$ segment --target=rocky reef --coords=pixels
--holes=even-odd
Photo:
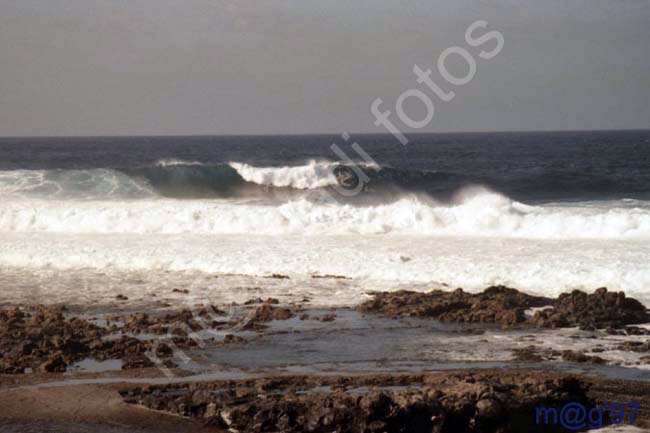
[[[426,293],[403,291],[374,293],[373,299],[365,302],[358,307],[363,313],[377,313],[392,317],[412,317],[429,318],[445,322],[498,324],[507,327],[523,326],[545,328],[580,327],[584,329],[609,328],[620,328],[630,325],[650,322],[650,316],[644,306],[637,300],[626,297],[623,292],[608,292],[606,288],[600,288],[591,295],[578,290],[560,295],[557,299],[531,296],[505,286],[494,286],[476,294],[468,293],[460,289],[450,292],[436,290]],[[526,311],[532,308],[542,308],[533,315],[526,315]]]
[[[237,381],[133,387],[120,391],[126,402],[189,417],[201,419],[207,424],[226,430],[254,433],[270,432],[293,433],[321,432],[382,433],[477,433],[537,431],[553,432],[561,430],[556,426],[535,424],[535,407],[558,407],[570,401],[588,405],[593,404],[587,394],[587,385],[576,377],[536,372],[461,372],[448,374],[344,377],[286,377]]]

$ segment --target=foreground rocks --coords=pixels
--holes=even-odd
[[[446,433],[543,431],[561,431],[557,426],[535,426],[535,407],[559,407],[570,401],[590,405],[594,404],[587,395],[587,385],[576,377],[539,373],[463,372],[462,373],[407,376],[338,377],[334,378],[295,377],[193,384],[134,387],[121,392],[126,402],[203,420],[206,424],[225,429],[254,433],[271,432],[293,433],[316,432],[339,432],[362,433],[373,432]]]
[[[221,342],[210,336],[198,336],[199,332],[207,329],[218,330],[241,329],[262,331],[267,327],[266,322],[291,319],[295,314],[291,309],[280,307],[277,299],[270,298],[266,300],[252,300],[239,310],[239,314],[231,315],[213,305],[148,314],[142,311],[123,315],[109,315],[102,320],[103,324],[99,326],[93,322],[68,314],[64,306],[25,306],[0,309],[0,374],[18,374],[33,371],[55,373],[66,372],[69,366],[88,357],[98,361],[113,360],[122,360],[122,369],[131,369],[152,367],[161,362],[168,368],[175,368],[173,347],[180,349],[192,349],[203,343],[223,344],[244,343],[245,339],[229,333]]]
[[[145,330],[152,333],[159,329],[159,322],[150,320],[146,314],[139,313],[129,316],[121,326],[100,327],[87,320],[76,317],[66,317],[64,307],[60,306],[38,306],[20,308],[16,307],[0,310],[0,373],[9,374],[23,373],[29,370],[47,373],[65,372],[70,365],[87,358],[91,358],[100,361],[116,359],[121,360],[123,369],[151,367],[153,363],[145,354],[153,348],[153,341],[145,341],[126,334],[128,331],[136,333]],[[174,338],[174,342],[181,347],[190,347],[196,344],[186,336],[180,335]],[[171,357],[171,351],[166,353],[164,344],[156,346],[156,354],[160,357]]]
[[[557,299],[530,296],[513,289],[502,286],[493,286],[478,294],[470,294],[460,289],[450,292],[437,290],[426,293],[406,291],[374,293],[374,298],[360,305],[359,310],[368,313],[378,313],[393,317],[413,317],[430,318],[446,322],[499,324],[506,327],[519,326],[530,326],[543,328],[580,327],[584,329],[610,328],[615,329],[630,325],[650,322],[650,316],[644,306],[635,299],[627,298],[623,292],[608,292],[606,288],[598,289],[594,294],[587,294],[578,290],[560,295]],[[526,309],[548,307],[537,312],[531,317],[525,315]]]
[[[101,329],[85,321],[75,318],[68,320],[63,317],[64,308],[49,306],[50,307],[37,306],[30,312],[23,311],[18,308],[11,308],[0,311],[0,373],[22,373],[27,368],[48,372],[64,372],[68,364],[89,355],[93,349],[93,345],[101,335]]]

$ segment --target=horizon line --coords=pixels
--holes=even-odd
[[[181,137],[185,138],[192,137],[269,137],[292,136],[340,136],[343,132],[318,132],[314,133],[237,133],[221,134],[217,133],[177,134],[120,134],[108,135],[104,134],[90,135],[16,135],[0,136],[0,139],[45,139],[49,138],[53,139],[58,138],[152,138]],[[516,133],[567,133],[576,132],[580,133],[587,132],[621,132],[648,131],[648,129],[640,128],[604,128],[602,129],[546,129],[534,130],[536,129],[510,130],[480,130],[460,131],[456,130],[428,132],[416,132],[404,133],[408,136],[426,135],[481,134]],[[353,136],[392,136],[392,134],[385,132],[354,132],[344,131]]]

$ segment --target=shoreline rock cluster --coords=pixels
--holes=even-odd
[[[102,361],[118,359],[122,361],[122,370],[151,367],[155,364],[146,356],[147,352],[154,349],[158,358],[171,358],[172,349],[164,343],[154,345],[152,340],[139,339],[135,335],[142,333],[168,333],[169,323],[179,320],[191,320],[191,313],[183,312],[152,319],[146,313],[134,313],[125,317],[123,323],[101,327],[87,320],[76,317],[66,317],[66,307],[53,305],[47,306],[38,305],[24,308],[14,307],[0,310],[0,374],[21,374],[30,370],[46,373],[58,373],[65,372],[69,366],[86,358]],[[178,347],[191,347],[197,344],[181,330],[172,339]],[[173,367],[173,363],[167,359],[168,366]]]
[[[0,309],[0,374],[22,374],[26,372],[60,373],[65,371],[73,364],[88,358],[98,361],[122,360],[122,370],[153,367],[155,364],[148,355],[154,355],[169,369],[177,366],[172,360],[174,352],[171,346],[181,349],[190,349],[198,346],[194,333],[207,329],[228,329],[238,326],[245,330],[263,331],[267,327],[265,323],[275,320],[287,320],[296,314],[290,309],[279,306],[279,300],[270,298],[266,300],[253,300],[243,308],[250,314],[242,314],[238,317],[227,317],[226,313],[215,306],[200,307],[195,310],[184,309],[152,315],[142,312],[108,316],[104,319],[106,326],[99,326],[91,321],[69,314],[64,306],[50,305],[23,306]],[[244,343],[245,339],[228,333],[222,341],[216,342],[213,337],[207,339],[216,344]],[[161,336],[161,339],[137,338],[144,334]]]
[[[548,373],[514,372],[460,372],[462,373],[395,376],[327,377],[287,377],[237,381],[131,387],[120,392],[126,402],[179,415],[203,420],[205,424],[226,430],[256,433],[270,432],[287,433],[330,432],[335,431],[355,433],[421,433],[503,433],[527,431],[559,432],[561,426],[535,426],[535,407],[559,407],[568,402],[575,402],[590,406],[595,403],[587,395],[588,385],[575,377]]]
[[[88,358],[101,361],[118,359],[122,361],[122,370],[155,366],[149,355],[154,354],[168,368],[174,367],[172,346],[182,349],[192,349],[198,345],[194,333],[208,329],[218,330],[223,333],[233,329],[264,332],[270,322],[287,320],[295,317],[304,320],[335,321],[337,315],[331,314],[311,318],[302,305],[281,305],[277,299],[252,299],[243,305],[231,306],[237,314],[228,314],[215,306],[198,306],[195,310],[183,309],[152,314],[137,312],[106,317],[104,325],[69,314],[63,306],[25,306],[0,309],[0,374],[18,374],[30,371],[49,372],[65,372],[70,365]],[[592,294],[576,291],[560,295],[557,299],[531,296],[507,287],[495,286],[474,295],[460,289],[450,292],[436,290],[428,293],[405,291],[375,293],[373,298],[357,307],[360,312],[371,314],[381,314],[392,318],[409,317],[428,318],[444,322],[492,324],[508,328],[548,328],[579,327],[584,330],[605,329],[613,335],[650,335],[649,329],[632,325],[650,322],[650,315],[642,304],[620,292],[610,292],[601,288]],[[598,357],[577,357],[570,353],[545,353],[523,350],[519,359],[564,359],[568,361],[601,363]],[[244,344],[246,340],[232,332],[219,341],[209,338],[201,341],[217,345]],[[629,344],[620,350],[648,352],[647,343]],[[137,338],[144,334],[163,337],[159,339]],[[533,314],[526,314],[533,308],[539,309]]]
[[[553,328],[578,327],[585,330],[608,328],[619,329],[629,325],[641,324],[650,322],[650,315],[645,307],[637,300],[626,297],[623,292],[608,292],[606,288],[601,288],[590,294],[577,290],[562,294],[556,299],[532,296],[504,286],[492,286],[480,293],[472,294],[459,289],[451,292],[436,290],[426,293],[407,291],[373,293],[374,297],[357,307],[361,312],[382,314],[389,317],[414,317],[435,319],[443,322],[496,324],[505,327],[520,327]],[[531,316],[526,315],[526,311],[534,308],[540,309]]]
[[[645,306],[637,300],[626,296],[624,292],[608,292],[606,288],[601,288],[590,294],[577,290],[570,293],[563,293],[552,304],[553,308],[536,312],[531,322],[533,326],[544,328],[557,328],[577,326],[584,330],[588,330],[608,328],[617,329],[630,325],[641,324],[650,322],[650,316]]]

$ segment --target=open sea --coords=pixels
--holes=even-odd
[[[362,300],[367,292],[376,289],[454,287],[478,290],[493,284],[504,284],[536,294],[554,295],[575,288],[591,290],[601,287],[624,291],[650,305],[650,131],[483,133],[412,135],[410,145],[402,146],[390,135],[355,135],[347,142],[340,136],[277,136],[42,138],[0,138],[0,281],[4,299],[40,298],[93,303],[114,297],[116,290],[134,295],[169,286],[199,286],[204,293],[232,300],[249,295],[251,286],[265,286],[271,295],[288,297],[309,296],[317,304],[351,305]],[[330,147],[334,143],[351,159],[346,161]],[[356,140],[366,155],[362,155],[350,145]],[[346,277],[334,279],[313,278],[327,275]],[[277,273],[290,278],[267,278]]]

